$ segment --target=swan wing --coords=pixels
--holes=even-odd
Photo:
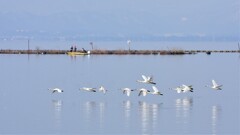
[[[96,92],[96,88],[87,88],[86,90],[92,91]]]
[[[144,93],[143,92],[141,89],[138,95],[139,96],[140,96]]]
[[[57,90],[55,91],[61,90],[59,88],[55,88],[52,90]]]
[[[192,85],[184,85],[183,83],[182,87],[183,86],[182,90],[186,91],[193,90]]]
[[[84,88],[80,88],[83,90],[92,92],[90,91],[95,92],[96,92],[96,88],[83,87]]]
[[[54,90],[51,92],[54,93],[58,91]]]
[[[183,91],[180,89],[176,89],[177,93],[181,93]]]
[[[104,91],[104,87],[102,85],[99,89],[99,91]]]
[[[129,88],[125,88],[125,90],[130,91],[132,90]]]
[[[55,92],[62,92],[62,90],[58,88],[54,88],[53,90],[53,94]]]
[[[215,80],[212,80],[213,87],[214,86],[218,86],[218,85]]]
[[[189,91],[188,89],[182,89],[182,92],[185,93]]]
[[[159,92],[159,91],[156,86],[152,86],[152,87],[154,91],[155,92]]]
[[[126,91],[127,96],[130,96],[131,91]]]
[[[103,92],[105,94],[107,91],[102,85],[99,89],[99,91]]]
[[[84,90],[88,90],[90,89],[86,87],[84,87],[80,89]]]
[[[139,97],[141,95],[146,96],[147,94],[147,92],[149,92],[147,89],[143,88],[141,89],[140,90]]]
[[[177,93],[181,93],[182,91],[182,86],[178,86],[180,87],[175,87],[177,88],[173,89],[177,91]]]
[[[147,95],[147,91],[143,91],[142,95],[145,96]]]
[[[122,90],[124,95],[125,94],[126,94],[128,90],[128,88],[123,88]]]
[[[192,85],[188,85],[182,84],[183,88],[184,87],[192,88],[193,86]]]
[[[147,80],[152,82],[153,80],[153,76],[149,76],[148,78],[149,79]]]
[[[148,80],[148,79],[149,78],[144,75],[142,75],[142,77],[145,81]]]

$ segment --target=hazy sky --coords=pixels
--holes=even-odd
[[[143,35],[166,36],[179,36],[179,37],[188,35],[206,36],[210,36],[214,35],[219,36],[235,36],[239,37],[240,31],[240,0],[158,0],[0,0],[0,28],[3,33],[8,33],[11,31],[25,32],[23,31],[38,31],[48,33],[56,33],[61,35],[74,34],[72,35],[95,36],[107,35],[116,36],[139,36]]]

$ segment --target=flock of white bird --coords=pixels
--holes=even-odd
[[[139,92],[138,96],[146,96],[147,94],[158,95],[163,95],[158,89],[155,85],[157,84],[153,81],[153,77],[152,76],[148,76],[142,75],[142,79],[144,80],[137,80],[137,82],[142,83],[149,84],[153,84],[152,89],[154,90],[152,91],[151,91],[147,89],[143,88],[139,89],[123,88],[121,89],[124,95],[125,93],[128,96],[130,96],[132,91],[137,91]],[[175,90],[179,93],[193,92],[193,86],[191,85],[186,85],[184,84],[178,87],[172,89]],[[216,90],[221,90],[223,85],[219,85],[215,80],[212,80],[212,85],[207,85],[205,86],[213,89]],[[80,90],[91,92],[97,92],[97,88],[84,87],[79,89]],[[62,93],[63,91],[62,89],[58,88],[54,88],[52,89],[48,89],[52,91],[52,93]],[[102,86],[99,87],[98,91],[103,93],[106,94],[107,90]]]

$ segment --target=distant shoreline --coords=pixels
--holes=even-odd
[[[172,49],[174,50],[91,50],[91,55],[178,55],[191,54],[204,53],[208,54],[215,53],[240,53],[240,50],[176,50]],[[19,50],[5,49],[1,49],[0,52],[0,54],[68,54],[66,53],[70,51],[68,50]],[[76,51],[78,52],[82,52],[83,54],[83,51]]]

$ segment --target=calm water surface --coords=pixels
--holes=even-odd
[[[66,55],[0,55],[0,134],[91,134],[199,134],[239,134],[240,108],[240,70],[240,54],[213,54],[211,55],[201,54],[177,56],[164,56],[156,55],[142,56],[144,55],[133,56],[129,55],[121,56],[116,55],[86,56],[71,57]],[[142,74],[149,75],[153,75],[158,87],[164,96],[148,95],[145,97],[138,97],[138,92],[133,92],[129,98],[118,89],[125,87],[136,88],[146,88],[151,89],[151,85],[137,83],[136,80],[141,79]],[[190,84],[194,87],[194,93],[183,93],[179,94],[169,88],[177,87],[182,84]],[[101,84],[109,90],[107,94],[78,91],[82,87],[99,87]],[[223,91],[216,91],[203,86],[210,85],[212,78],[223,85]],[[47,89],[57,87],[64,89],[64,93],[58,94],[53,94]]]

